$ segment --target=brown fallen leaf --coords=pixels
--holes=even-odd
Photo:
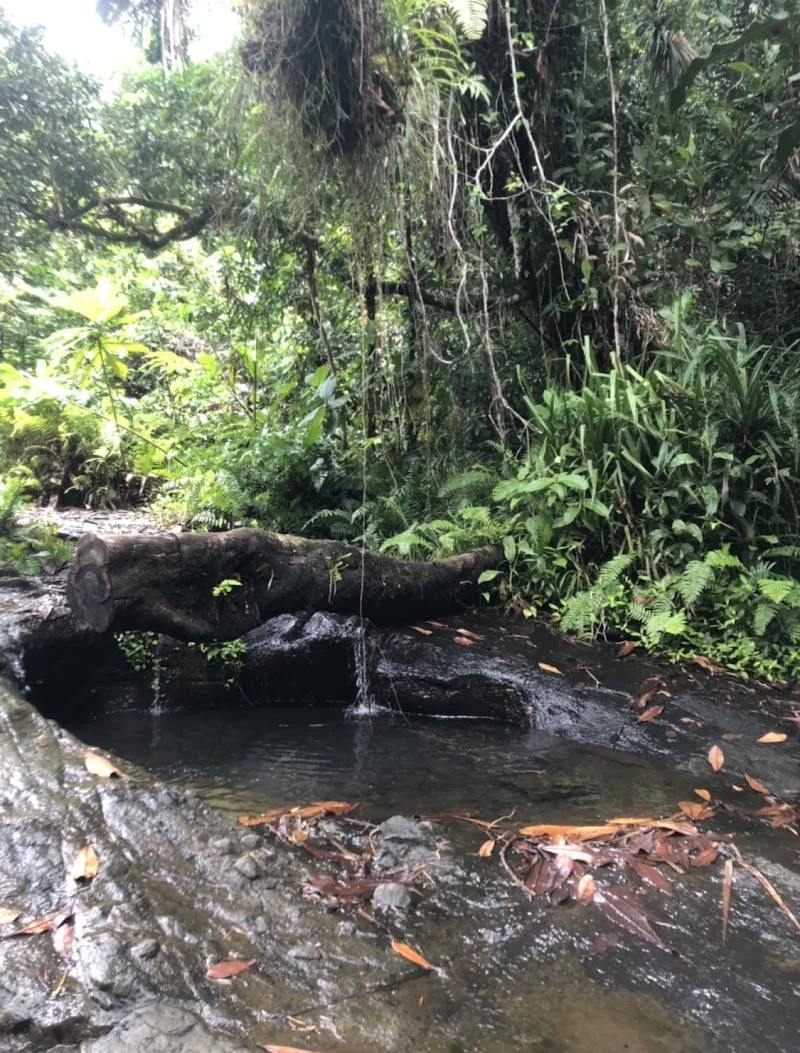
[[[89,751],[85,754],[84,761],[86,769],[92,774],[102,778],[121,777],[122,772],[106,758],[99,754]]]
[[[464,636],[458,635],[460,636],[455,636],[452,640],[453,643],[464,646],[474,646],[476,642]]]
[[[493,839],[489,839],[480,846],[479,853],[480,856],[485,858],[491,855],[495,846],[495,842]]]
[[[433,634],[432,630],[421,627],[412,624],[411,628],[415,631],[425,636],[429,636]]]
[[[65,908],[40,917],[25,926],[7,935],[5,938],[14,937],[24,935],[36,935],[44,932],[53,931],[73,917],[73,913],[71,909]]]
[[[540,670],[554,674],[554,675],[563,676],[562,671],[556,667],[547,663],[539,662],[538,666]]]
[[[719,772],[723,767],[725,758],[721,749],[715,744],[710,749],[707,756],[708,762],[715,772]]]
[[[724,667],[721,666],[704,656],[695,656],[690,660],[713,675],[713,674],[725,673]]]
[[[575,898],[578,902],[587,904],[593,900],[596,890],[596,884],[594,878],[590,873],[586,873],[579,879],[575,888]]]
[[[769,732],[757,740],[758,743],[767,744],[773,744],[785,742],[788,736],[785,733]]]
[[[695,793],[704,801],[709,802],[711,801],[711,796],[710,792],[706,789],[695,789]]]
[[[206,974],[207,978],[215,980],[219,980],[230,979],[251,968],[256,962],[256,960],[225,960],[217,963],[209,967]]]
[[[392,950],[414,964],[426,970],[435,970],[436,967],[426,960],[422,955],[415,951],[407,944],[395,940],[391,940],[391,946]]]
[[[59,955],[65,958],[69,958],[72,952],[74,940],[74,926],[70,923],[65,923],[56,928],[53,932],[53,944],[56,951]]]
[[[0,925],[10,924],[17,920],[21,913],[11,908],[4,907],[0,907]]]
[[[522,836],[535,837],[563,837],[571,841],[590,841],[610,836],[618,832],[615,825],[579,826],[564,826],[547,824],[522,827],[519,832]]]
[[[642,939],[664,948],[665,944],[651,926],[646,911],[629,900],[627,888],[617,886],[599,890],[595,893],[594,902],[607,917],[616,924]]]
[[[725,860],[724,871],[722,897],[722,943],[726,942],[732,887],[733,861],[732,857]]]
[[[764,785],[754,778],[745,773],[744,777],[750,788],[759,794],[769,796],[770,792]]]
[[[91,845],[86,845],[78,853],[72,865],[70,876],[73,881],[91,881],[96,875],[99,868],[99,862],[95,851]]]
[[[274,1044],[266,1044],[261,1047],[268,1053],[315,1053],[317,1052],[303,1048]]]
[[[637,698],[636,698],[632,704],[632,708],[641,710],[645,709],[655,696],[658,688],[654,687],[642,694]]]
[[[690,801],[681,801],[679,805],[680,810],[691,819],[695,821],[699,821],[713,817],[715,813],[714,809],[708,807],[698,802]]]
[[[651,721],[662,713],[664,709],[664,705],[654,705],[645,710],[638,718],[638,723],[643,723]]]
[[[627,861],[629,867],[646,883],[672,897],[676,896],[675,895],[674,887],[667,877],[656,867],[641,860],[631,857]]]
[[[637,645],[635,641],[626,641],[621,644],[616,653],[616,658],[624,658],[630,655],[635,650]]]
[[[237,820],[241,825],[250,826],[272,824],[285,816],[303,819],[320,818],[326,815],[340,816],[348,814],[358,808],[358,803],[353,803],[337,801],[320,801],[307,806],[286,806],[273,809],[258,816],[242,816]]]
[[[431,620],[427,620],[427,624],[432,626],[437,629],[447,629],[448,627],[447,625],[438,621]]]
[[[469,630],[462,628],[457,628],[456,633],[474,641],[479,641],[484,639],[483,636]]]

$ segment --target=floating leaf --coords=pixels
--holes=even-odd
[[[543,662],[539,662],[538,666],[542,671],[551,673],[560,676],[564,676],[561,670],[554,666]]]
[[[787,736],[785,733],[769,732],[757,740],[759,743],[766,744],[771,744],[786,742]]]
[[[722,900],[722,943],[726,942],[732,887],[733,859],[729,858],[725,860],[724,870]]]
[[[87,770],[92,774],[102,778],[121,777],[122,772],[106,758],[99,754],[90,751],[85,754],[84,763]]]
[[[769,796],[770,792],[764,785],[754,778],[745,773],[744,777],[751,789],[753,789],[756,793]]]
[[[544,824],[524,827],[519,830],[521,835],[532,837],[563,837],[571,841],[588,841],[605,838],[617,833],[615,825],[581,826],[565,826]]]
[[[723,766],[725,758],[721,749],[715,744],[710,749],[707,756],[708,762],[715,772],[719,772]]]
[[[662,713],[664,709],[664,705],[654,705],[645,710],[639,717],[637,723],[643,723],[651,721]]]
[[[230,979],[251,968],[256,962],[256,960],[227,960],[215,964],[209,968],[206,975],[208,979],[219,980]]]
[[[633,641],[626,641],[619,647],[616,654],[617,658],[624,658],[630,655],[636,648],[637,644]]]
[[[425,636],[429,636],[433,634],[432,630],[421,627],[412,624],[411,628],[415,631]]]
[[[392,950],[414,964],[426,970],[435,970],[436,967],[429,962],[420,954],[408,945],[392,939],[391,944]]]
[[[690,801],[679,802],[679,807],[683,813],[692,820],[699,821],[715,816],[714,810],[698,802]]]
[[[11,908],[0,907],[0,925],[10,924],[17,920],[21,913]]]
[[[84,881],[89,881],[95,877],[99,868],[99,862],[96,853],[91,845],[87,845],[79,851],[72,865],[70,876],[75,882]]]
[[[494,850],[495,842],[493,839],[489,839],[482,844],[479,850],[479,855],[484,858],[490,856]]]
[[[711,796],[710,792],[706,789],[695,789],[695,793],[704,801],[709,802],[711,801]]]
[[[651,926],[646,911],[629,900],[627,891],[617,887],[600,889],[595,893],[594,902],[598,907],[611,921],[640,938],[663,947],[663,942]]]

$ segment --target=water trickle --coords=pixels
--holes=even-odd
[[[347,709],[347,715],[357,717],[373,716],[386,711],[377,702],[371,689],[369,670],[369,646],[362,622],[357,631],[354,644],[355,678],[355,702]]]
[[[150,713],[154,715],[161,715],[164,711],[164,707],[162,687],[162,668],[161,655],[156,651],[153,662],[153,676],[151,684],[152,692],[152,699],[150,707]]]

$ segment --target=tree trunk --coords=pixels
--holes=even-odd
[[[204,641],[234,639],[279,613],[325,610],[362,615],[376,621],[400,621],[444,611],[456,604],[478,600],[477,579],[483,571],[499,566],[504,558],[499,545],[429,563],[406,562],[338,542],[306,539],[240,528],[229,532],[146,535],[83,536],[70,567],[67,596],[72,609],[84,623],[97,631],[151,630],[185,640]]]

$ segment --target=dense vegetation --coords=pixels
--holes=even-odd
[[[100,4],[104,18],[127,18],[154,64],[110,93],[43,49],[39,34],[0,20],[0,342],[0,556],[49,567],[64,555],[47,537],[15,535],[10,523],[19,500],[119,506],[150,501],[156,515],[207,530],[242,524],[352,540],[418,559],[502,539],[509,565],[486,577],[486,589],[523,612],[554,615],[568,632],[624,634],[673,655],[699,655],[763,677],[796,679],[800,668],[800,271],[800,18],[782,4],[555,0],[247,0],[236,53],[201,65],[187,61],[185,31],[158,18],[158,2]]]

